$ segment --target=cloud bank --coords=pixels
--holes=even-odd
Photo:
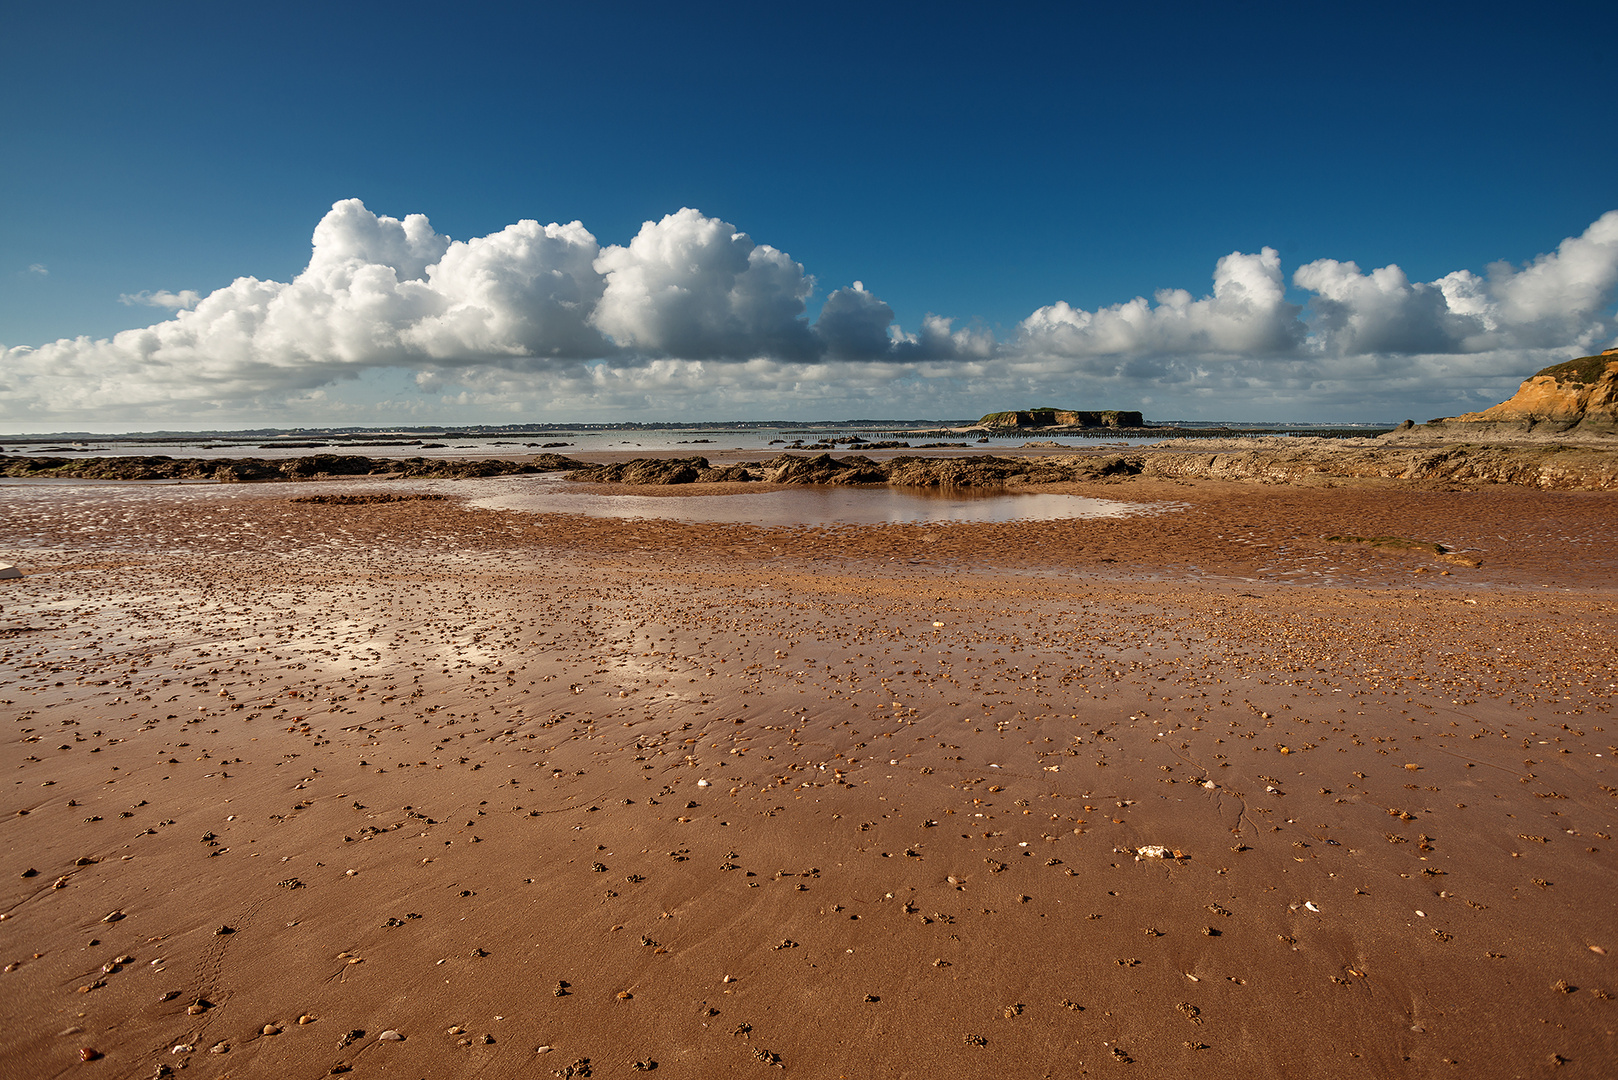
[[[213,292],[155,290],[119,298],[175,311],[170,319],[103,339],[80,338],[0,349],[0,424],[51,424],[380,423],[424,419],[478,420],[970,415],[1039,398],[1086,407],[1140,407],[1157,417],[1390,419],[1426,403],[1449,413],[1491,402],[1537,367],[1609,345],[1618,329],[1618,209],[1524,266],[1502,263],[1415,283],[1395,264],[1363,272],[1353,261],[1318,259],[1287,273],[1273,248],[1219,257],[1207,296],[1174,287],[1089,312],[1061,301],[1039,308],[1001,336],[930,314],[911,332],[899,327],[892,308],[858,282],[828,292],[811,322],[816,282],[790,255],[689,207],[643,226],[626,245],[603,245],[582,225],[524,221],[464,242],[436,233],[425,216],[384,217],[353,199],[337,203],[315,228],[309,265],[288,283],[243,277]]]

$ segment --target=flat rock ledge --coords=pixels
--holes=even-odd
[[[1580,443],[1406,445],[1382,440],[1261,437],[1217,441],[1187,439],[1115,454],[1087,452],[1028,456],[899,456],[879,461],[857,453],[843,456],[783,454],[764,461],[714,465],[704,457],[645,458],[600,465],[549,453],[516,460],[374,459],[358,455],[324,454],[279,461],[259,459],[189,459],[160,456],[73,459],[0,454],[0,476],[31,479],[182,480],[230,483],[319,480],[344,478],[449,479],[565,472],[575,481],[635,486],[728,483],[986,488],[1150,479],[1211,480],[1310,485],[1362,480],[1404,481],[1438,485],[1507,484],[1549,490],[1618,490],[1618,442],[1596,445]]]
[[[987,455],[955,457],[897,457],[881,462],[857,454],[843,457],[782,455],[767,461],[715,467],[704,458],[646,459],[576,469],[570,480],[631,485],[724,482],[756,482],[780,485],[872,485],[979,488],[1121,480],[1132,478],[1205,479],[1283,484],[1314,484],[1344,480],[1389,480],[1461,485],[1508,484],[1551,490],[1618,490],[1618,448],[1542,445],[1521,447],[1464,445],[1433,447],[1382,446],[1369,439],[1349,447],[1340,440],[1271,438],[1235,441],[1221,452],[1164,447],[1113,455],[1083,454],[1013,457]]]

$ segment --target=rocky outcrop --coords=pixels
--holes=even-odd
[[[1161,449],[1127,456],[1128,462],[1140,465],[1139,476],[1177,479],[1209,479],[1282,484],[1318,484],[1357,480],[1396,480],[1448,485],[1508,484],[1550,490],[1618,490],[1618,450],[1588,446],[1551,444],[1518,446],[1465,444],[1407,447],[1378,445],[1382,440],[1357,440],[1353,446],[1342,440],[1271,438],[1232,441],[1232,450],[1218,454]]]
[[[1119,456],[1068,455],[1045,457],[1003,457],[981,455],[968,457],[942,458],[898,457],[886,463],[888,470],[887,483],[896,486],[919,487],[999,487],[1012,483],[1033,485],[1084,481],[1139,473],[1140,467]]]
[[[822,453],[814,456],[780,455],[768,461],[714,467],[703,457],[668,459],[640,458],[625,462],[584,467],[573,472],[569,479],[582,482],[653,485],[729,482],[760,482],[781,485],[863,484],[888,482],[886,467],[860,455],[850,455],[840,459]]]
[[[1145,425],[1141,412],[1117,410],[1084,411],[1049,408],[997,412],[986,415],[978,422],[978,426],[990,428],[1036,429],[1051,428],[1109,429],[1140,428]]]
[[[986,455],[953,457],[899,457],[879,462],[855,454],[838,460],[825,454],[808,457],[785,455],[769,461],[712,470],[704,459],[646,459],[573,472],[571,479],[619,483],[699,483],[740,478],[775,484],[861,484],[918,487],[996,488],[1119,480],[1133,478],[1188,480],[1204,479],[1279,484],[1323,484],[1360,480],[1388,480],[1450,485],[1511,484],[1545,489],[1618,491],[1618,451],[1576,446],[1494,446],[1390,447],[1372,439],[1348,440],[1271,437],[1227,440],[1210,447],[1202,440],[1182,440],[1165,446],[1117,454],[1074,454],[1020,457]]]
[[[1618,436],[1618,349],[1609,349],[1600,355],[1584,357],[1546,368],[1526,380],[1512,398],[1488,409],[1437,420],[1388,434],[1391,441],[1417,441],[1424,437],[1457,437],[1495,441],[1527,438],[1534,439],[1609,439]]]
[[[756,472],[757,466],[736,466],[714,467],[703,457],[667,459],[639,458],[628,461],[601,465],[588,465],[571,472],[570,479],[585,482],[643,485],[670,485],[674,484],[755,481],[761,478]]]
[[[856,484],[885,483],[887,478],[886,466],[862,455],[849,455],[841,459],[834,459],[828,454],[823,453],[810,457],[780,455],[765,464],[762,471],[765,479],[771,483],[796,485],[807,484]]]

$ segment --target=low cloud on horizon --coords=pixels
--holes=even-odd
[[[172,318],[110,337],[0,348],[0,424],[12,430],[121,427],[696,419],[971,416],[993,409],[1048,403],[1085,408],[1142,408],[1151,418],[1377,420],[1448,414],[1492,404],[1538,367],[1609,347],[1618,331],[1618,209],[1521,267],[1504,262],[1414,283],[1396,264],[1363,272],[1355,263],[1319,258],[1287,274],[1275,249],[1219,257],[1208,295],[1170,288],[1089,312],[1061,302],[1038,308],[1003,335],[929,313],[916,328],[901,328],[889,306],[857,281],[827,293],[813,322],[807,316],[816,281],[792,256],[689,207],[645,225],[627,245],[602,244],[579,222],[543,225],[529,219],[463,242],[436,233],[425,216],[382,217],[352,198],[335,204],[315,228],[309,265],[289,283],[243,277],[214,292],[154,290],[120,296],[123,303],[171,309]]]

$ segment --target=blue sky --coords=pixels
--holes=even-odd
[[[1452,413],[1493,403],[1539,366],[1613,344],[1618,188],[1607,53],[1618,23],[1608,4],[1425,6],[1028,4],[996,9],[941,5],[537,4],[240,5],[6,4],[0,65],[0,430],[673,418],[965,416],[1040,400],[1090,407],[1141,407],[1152,418],[1390,420]],[[377,254],[375,231],[416,213],[430,219],[429,258],[453,241],[502,236],[502,253],[467,253],[458,287]],[[594,246],[568,240],[565,269],[503,230],[524,219],[586,229]],[[356,264],[392,270],[386,302],[351,304]],[[571,274],[568,300],[532,292],[533,273]],[[242,277],[300,289],[219,294]],[[311,238],[326,219],[328,247],[311,262]],[[842,323],[820,311],[839,289]],[[507,274],[509,289],[468,284]]]

